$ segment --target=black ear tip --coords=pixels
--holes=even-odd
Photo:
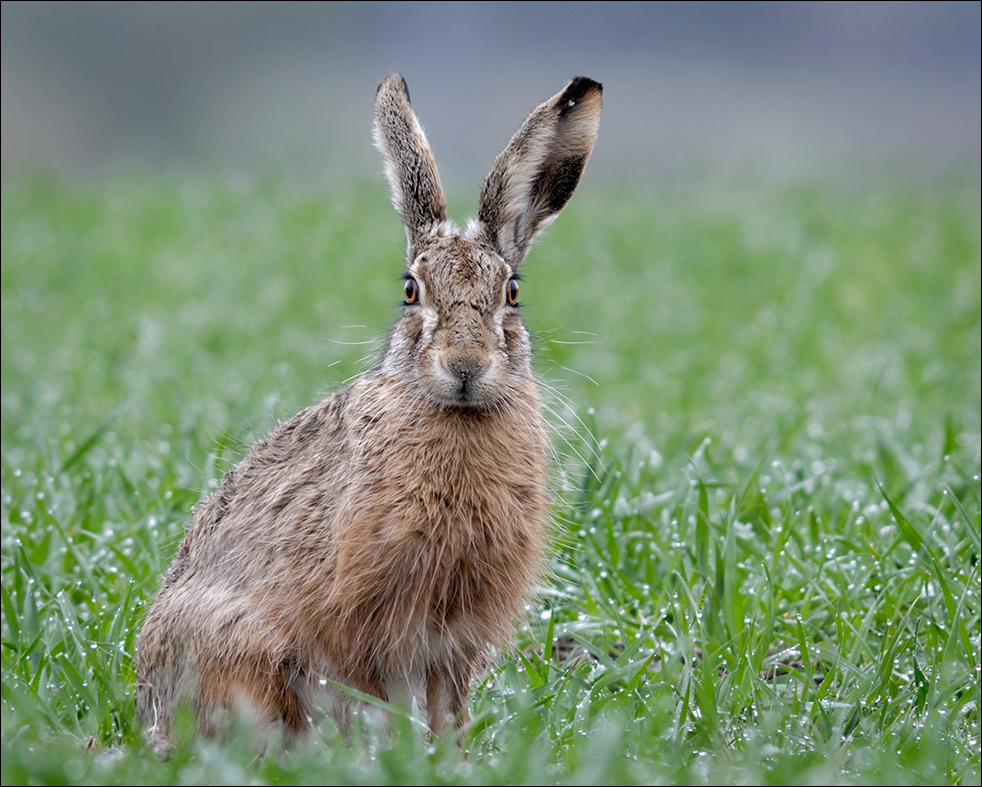
[[[603,88],[601,83],[591,78],[584,75],[577,75],[571,79],[568,89],[577,91],[578,95],[582,95],[591,90],[595,89],[602,92]]]
[[[581,103],[586,96],[594,92],[602,95],[603,87],[601,83],[586,76],[580,75],[573,78],[560,96],[559,103],[562,113],[564,114]]]

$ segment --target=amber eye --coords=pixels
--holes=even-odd
[[[516,278],[511,278],[508,282],[506,292],[507,303],[510,305],[514,305],[517,303],[519,295],[519,284]]]
[[[404,300],[405,304],[414,304],[418,302],[419,294],[419,288],[415,279],[411,278],[406,278],[404,286]]]

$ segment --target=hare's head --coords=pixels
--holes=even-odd
[[[395,207],[404,221],[408,245],[403,314],[394,328],[382,369],[415,386],[431,402],[441,407],[484,408],[493,406],[534,384],[530,368],[531,345],[518,313],[518,272],[536,234],[558,215],[575,190],[596,138],[602,103],[602,85],[586,77],[575,77],[562,91],[535,109],[497,159],[481,190],[478,216],[463,232],[447,219],[445,199],[431,150],[410,105],[406,82],[395,74],[380,84],[375,99],[375,141],[384,158]]]

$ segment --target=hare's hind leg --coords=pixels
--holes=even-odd
[[[306,679],[301,668],[290,659],[277,664],[254,661],[240,661],[234,664],[210,665],[201,672],[196,699],[202,730],[210,732],[224,726],[222,717],[230,713],[238,714],[255,726],[260,738],[271,739],[281,726],[288,739],[304,734],[310,727],[309,711],[300,688]]]

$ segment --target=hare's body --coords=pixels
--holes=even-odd
[[[406,688],[428,706],[434,725],[460,711],[473,664],[486,652],[487,644],[505,639],[539,569],[547,502],[544,486],[547,440],[535,409],[503,407],[493,415],[461,409],[448,414],[418,399],[412,390],[377,371],[298,415],[261,441],[196,514],[141,637],[141,713],[148,719],[170,711],[181,690],[204,712],[245,704],[271,723],[279,719],[299,731],[321,696],[344,707],[344,696],[323,686],[323,679],[341,682],[375,696],[398,700]]]
[[[515,307],[517,270],[534,235],[568,201],[592,146],[600,110],[600,86],[582,77],[534,112],[496,163],[482,193],[479,219],[461,234],[447,220],[436,170],[400,77],[389,77],[376,97],[376,137],[410,241],[405,304],[380,367],[278,427],[224,477],[218,490],[197,510],[141,633],[138,666],[138,710],[161,748],[167,747],[177,705],[188,701],[204,730],[214,729],[229,710],[243,709],[259,722],[300,732],[325,704],[341,729],[348,725],[349,695],[331,686],[333,681],[397,704],[416,701],[438,735],[449,720],[464,718],[471,672],[489,656],[489,646],[507,639],[542,568],[548,500],[546,487],[548,443],[530,363],[531,344]]]

